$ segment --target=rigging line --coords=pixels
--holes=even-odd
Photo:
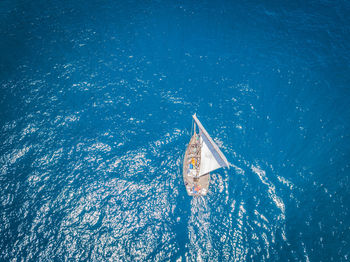
[[[194,133],[194,121],[192,117],[191,130],[191,138]]]

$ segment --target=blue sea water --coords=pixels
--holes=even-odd
[[[51,1],[5,0],[0,2],[0,232],[0,261],[7,261],[230,261],[350,261],[350,180],[350,107],[350,1]],[[182,177],[182,159],[190,136],[193,112],[197,115],[232,164],[231,169],[220,169],[212,173],[209,193],[206,197],[194,198],[187,196]]]

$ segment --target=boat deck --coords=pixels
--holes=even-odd
[[[183,175],[184,181],[188,195],[193,196],[203,196],[207,194],[209,186],[210,178],[210,173],[206,174],[200,177],[196,177],[199,173],[200,162],[200,158],[201,154],[200,149],[199,134],[194,134],[191,139],[189,144],[186,150],[183,165]]]

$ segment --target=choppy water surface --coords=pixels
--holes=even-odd
[[[0,185],[0,260],[46,261],[50,260],[141,261],[348,261],[350,257],[349,183],[350,63],[350,5],[347,1],[291,2],[287,3],[254,1],[232,2],[156,1],[152,2],[114,1],[5,1],[0,4],[0,87]],[[232,168],[218,170],[212,174],[209,195],[204,198],[188,198],[182,179],[182,160],[191,132],[191,114],[196,113],[232,164]]]

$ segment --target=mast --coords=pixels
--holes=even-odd
[[[193,128],[194,131],[194,134],[196,134],[196,124],[194,120],[193,125],[194,130]]]

